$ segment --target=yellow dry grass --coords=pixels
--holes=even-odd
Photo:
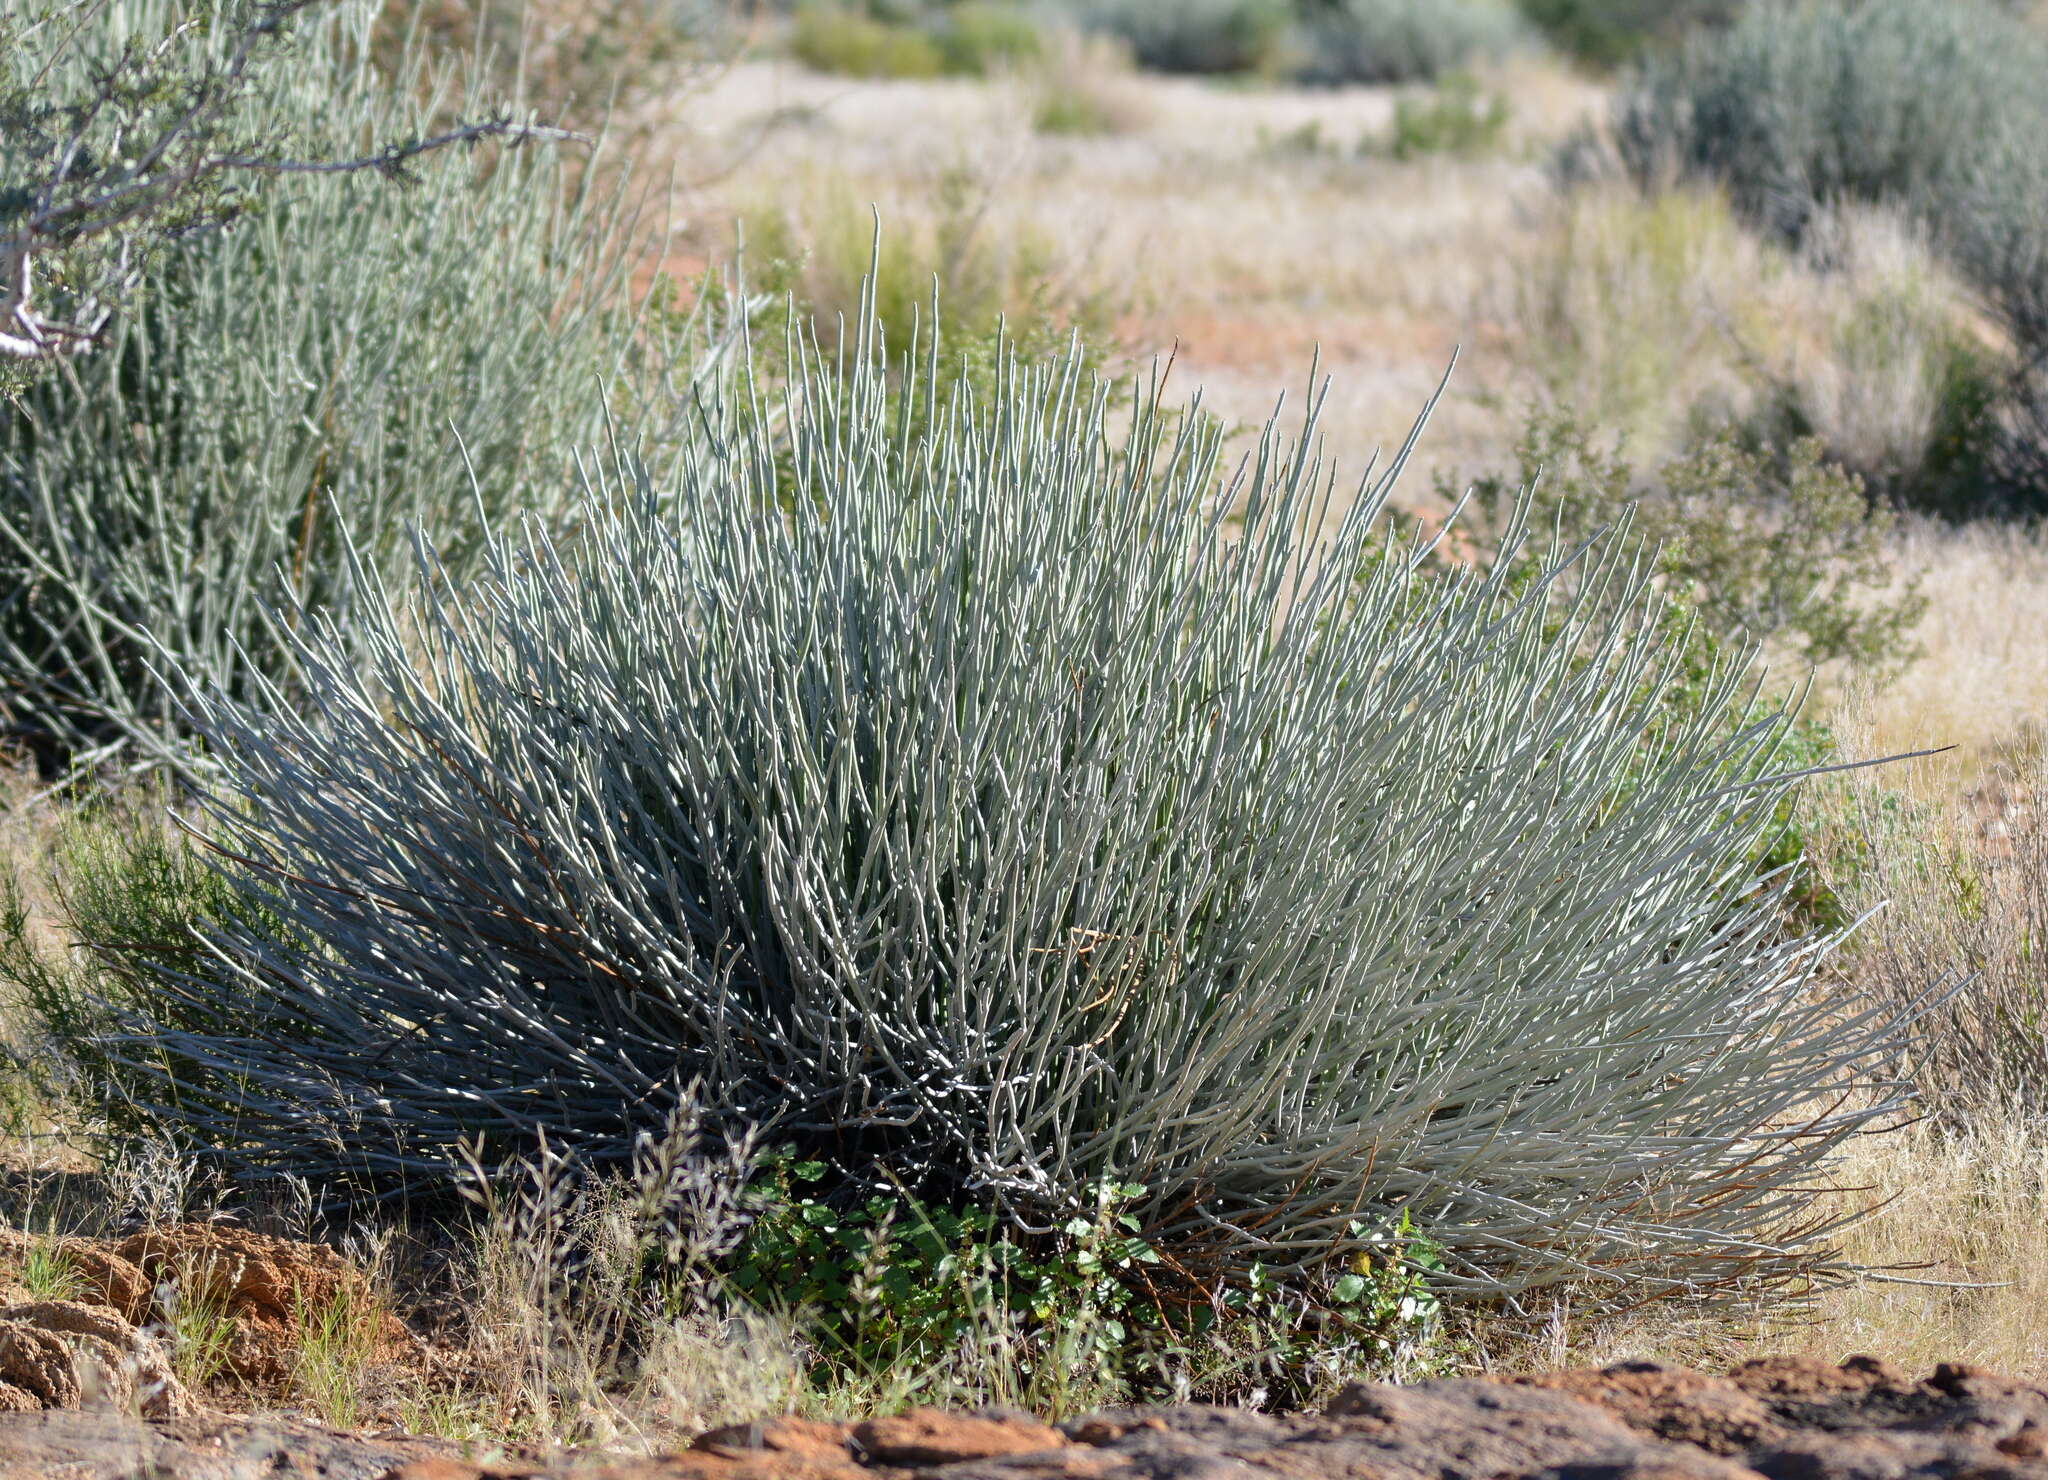
[[[2048,531],[2036,526],[1985,523],[1961,527],[1916,520],[1901,528],[1898,561],[1901,573],[1918,573],[1931,606],[1917,636],[1925,655],[1897,681],[1874,694],[1849,697],[1842,711],[1858,753],[1872,757],[1953,745],[1950,756],[1901,770],[1891,782],[1927,800],[1958,796],[2001,749],[2048,720]]]

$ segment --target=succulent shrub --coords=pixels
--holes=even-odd
[[[164,261],[140,307],[113,323],[106,343],[0,408],[0,720],[8,737],[58,760],[117,746],[162,753],[177,738],[177,716],[150,672],[154,652],[236,688],[257,674],[282,677],[288,650],[263,609],[286,598],[315,609],[351,600],[339,516],[368,557],[390,554],[413,523],[429,531],[455,569],[476,554],[482,526],[505,513],[560,506],[572,449],[603,439],[607,413],[630,418],[662,357],[631,286],[633,215],[563,148],[486,149],[419,160],[411,185],[365,176],[289,176],[227,229],[187,241]],[[411,138],[444,116],[489,114],[489,100],[467,90],[463,74],[414,51],[389,72],[371,59],[375,6],[355,1],[307,14],[247,126],[313,160],[350,155],[368,141]],[[168,8],[159,0],[122,0],[103,16],[138,25]]]
[[[1650,61],[1616,104],[1613,135],[1622,160],[1638,180],[1655,185],[1678,173],[1720,180],[1744,215],[1790,240],[1803,236],[1838,201],[1876,201],[1902,209],[1981,294],[2018,351],[2002,400],[2006,437],[1996,457],[2005,486],[1992,492],[2037,508],[2048,493],[2048,390],[2038,371],[2048,347],[2048,209],[2048,96],[2038,84],[2048,65],[2048,35],[1992,0],[1809,0],[1803,4],[1751,6],[1733,25]]]
[[[243,902],[203,932],[211,962],[164,969],[103,1050],[129,1062],[134,1101],[241,1175],[281,1169],[427,1193],[464,1144],[620,1156],[695,1083],[733,1120],[761,1122],[856,1186],[887,1181],[936,1203],[989,1202],[1025,1230],[1076,1215],[1107,1178],[1145,1190],[1124,1209],[1184,1280],[1327,1270],[1404,1207],[1442,1255],[1445,1284],[1494,1294],[1587,1277],[1629,1297],[1789,1275],[1824,1259],[1808,1190],[1874,1101],[1843,1098],[1885,1032],[1807,991],[1829,941],[1781,930],[1783,880],[1757,880],[1749,862],[1788,789],[1773,771],[1785,715],[1726,722],[1750,690],[1732,665],[1680,716],[1664,713],[1670,654],[1644,551],[1614,536],[1519,582],[1495,569],[1440,571],[1379,518],[1404,456],[1353,500],[1340,497],[1313,434],[1268,426],[1242,462],[1225,463],[1210,419],[1174,413],[1145,385],[1125,412],[1076,357],[1027,365],[1007,354],[980,395],[882,352],[868,307],[831,361],[799,344],[785,395],[705,396],[702,428],[668,479],[617,475],[593,486],[568,537],[531,523],[462,578],[433,561],[404,611],[281,615],[310,701],[296,712],[241,700],[193,670],[190,703],[218,770],[211,795],[217,866]]]

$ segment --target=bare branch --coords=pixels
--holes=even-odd
[[[389,147],[374,154],[346,160],[326,161],[295,161],[232,157],[216,161],[222,168],[281,174],[337,174],[373,171],[392,177],[398,176],[406,163],[423,155],[457,145],[472,145],[488,138],[498,138],[514,145],[538,141],[593,146],[595,141],[589,135],[550,126],[518,124],[504,118],[467,125],[429,138]]]

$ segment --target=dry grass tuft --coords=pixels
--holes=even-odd
[[[2048,718],[2048,610],[2048,530],[2016,524],[1981,523],[1959,527],[1926,520],[1903,523],[1897,562],[1902,575],[1918,573],[1931,607],[1916,635],[1926,655],[1897,681],[1875,694],[1842,693],[1831,706],[1829,715],[1857,755],[1877,756],[1947,746],[1958,747],[1949,757],[1888,773],[1886,783],[1921,799],[1953,801],[1984,775],[2016,737]]]

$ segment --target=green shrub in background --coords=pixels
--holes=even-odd
[[[971,2],[904,14],[833,4],[807,5],[797,10],[788,43],[791,53],[814,70],[862,77],[912,79],[949,75],[983,76],[1036,61],[1045,47],[1040,24],[1022,9],[998,3]]]
[[[1444,1254],[1443,1286],[1492,1294],[1587,1278],[1626,1300],[1797,1275],[1827,1257],[1802,1217],[1835,1144],[1877,1112],[1874,1096],[1811,1119],[1817,1089],[1854,1086],[1885,1033],[1805,991],[1826,942],[1782,933],[1782,881],[1758,887],[1747,862],[1777,818],[1782,715],[1729,725],[1747,690],[1733,664],[1680,723],[1662,719],[1670,653],[1640,551],[1614,540],[1579,555],[1582,582],[1434,570],[1376,523],[1398,466],[1313,540],[1331,496],[1312,443],[1267,428],[1252,459],[1219,490],[1217,432],[1141,391],[1126,415],[1074,360],[1028,367],[1003,356],[984,397],[882,355],[868,309],[830,372],[801,352],[786,396],[716,401],[671,481],[597,489],[564,542],[538,529],[492,543],[488,573],[456,584],[437,574],[403,615],[368,601],[355,621],[286,613],[312,702],[299,716],[248,705],[189,675],[220,783],[213,796],[222,875],[279,924],[210,929],[217,967],[164,974],[106,1051],[132,1058],[135,1099],[239,1175],[278,1169],[431,1191],[462,1143],[618,1155],[698,1077],[727,1116],[763,1120],[857,1184],[885,1172],[935,1207],[972,1190],[1021,1226],[1076,1216],[1106,1178],[1146,1189],[1126,1210],[1187,1280],[1311,1279],[1373,1249],[1352,1227],[1404,1208]],[[231,1012],[245,1027],[185,1029]]]
[[[608,112],[633,113],[641,103],[671,99],[695,67],[732,54],[744,38],[737,8],[717,0],[381,0],[384,18],[378,29],[377,58],[387,67],[401,65],[409,47],[423,40],[444,55],[471,53],[487,66],[494,93],[521,98],[550,116],[581,126],[603,126]]]
[[[1280,65],[1293,16],[1289,0],[1080,0],[1077,17],[1085,27],[1114,35],[1127,44],[1140,67],[1160,72],[1211,75],[1272,72]]]
[[[1006,69],[1013,69],[1038,60],[1045,50],[1045,37],[1037,21],[1021,10],[999,3],[973,3],[949,6],[935,34],[949,73],[984,76]]]
[[[1322,84],[1391,83],[1434,80],[1480,61],[1497,59],[1531,43],[1530,31],[1512,5],[1502,0],[1310,0],[1303,7],[1293,43],[1293,75],[1301,81]]]
[[[2038,370],[2048,346],[2048,109],[2039,80],[2048,70],[2048,36],[1989,0],[1813,0],[1801,5],[1756,6],[1731,27],[1650,62],[1617,105],[1613,131],[1623,162],[1638,179],[1653,186],[1679,173],[1720,180],[1744,214],[1788,239],[1799,239],[1838,200],[1878,201],[1900,207],[1978,290],[2013,342],[2017,360],[1998,398],[1992,481],[1975,503],[2048,507],[2048,387]]]
[[[1504,55],[1529,43],[1530,31],[1508,0],[1085,0],[1073,12],[1081,26],[1114,34],[1129,44],[1140,66],[1156,71],[1213,75],[1249,73],[1284,74],[1307,83],[1329,85],[1432,80],[1447,71]]]
[[[910,79],[935,77],[945,71],[945,59],[937,43],[922,29],[881,19],[860,11],[833,5],[813,5],[798,10],[788,43],[792,55],[814,70],[860,77]]]
[[[935,354],[944,376],[964,375],[983,389],[993,381],[999,337],[1028,360],[1055,357],[1079,334],[1092,365],[1111,336],[1113,307],[1100,296],[1070,289],[1049,242],[1032,230],[1002,231],[992,219],[997,182],[962,165],[941,171],[931,185],[928,224],[882,239],[874,209],[856,200],[842,183],[824,182],[795,209],[755,215],[746,221],[749,288],[770,306],[753,310],[761,326],[752,346],[756,371],[775,381],[787,370],[792,317],[815,323],[818,336],[835,352],[846,329],[856,330],[869,314],[899,366],[915,344],[920,355]],[[946,311],[935,316],[935,293]]]
[[[11,737],[56,758],[113,746],[158,753],[177,732],[177,716],[149,670],[158,660],[212,673],[232,689],[285,676],[285,643],[263,613],[267,602],[346,605],[356,594],[342,556],[344,527],[366,557],[388,557],[411,524],[432,531],[456,569],[475,554],[483,525],[504,514],[559,507],[572,450],[602,439],[609,416],[634,418],[648,386],[669,368],[665,322],[644,318],[629,281],[640,242],[631,213],[592,186],[560,149],[536,149],[428,159],[410,189],[358,176],[295,178],[230,230],[184,245],[154,284],[145,308],[113,327],[109,343],[0,410],[0,707]],[[381,73],[365,57],[374,8],[358,3],[325,13],[293,46],[291,76],[276,90],[274,128],[327,156],[371,138],[404,137],[453,106],[484,109],[455,72],[435,71],[416,53],[401,76]]]
[[[1617,103],[1614,129],[1624,160],[1637,177],[1652,181],[1675,170],[1724,181],[1740,211],[1790,239],[1801,235],[1825,203],[1845,199],[1897,202],[1924,216],[1940,212],[1980,162],[2007,165],[2029,150],[2021,137],[2048,115],[2048,101],[2036,87],[2048,41],[1986,0],[1808,0],[1805,4],[1758,6],[1727,31],[1695,38],[1685,47],[1650,61]]]
[[[1695,30],[1725,26],[1745,9],[1745,0],[1520,0],[1521,11],[1559,50],[1595,68],[1613,68],[1660,44],[1679,40]]]
[[[1467,492],[1484,527],[1500,529],[1512,522],[1528,489],[1532,525],[1571,546],[1627,518],[1658,548],[1658,567],[1673,582],[1682,607],[1723,650],[1760,642],[1808,667],[1840,661],[1879,681],[1919,656],[1910,634],[1927,608],[1914,581],[1897,590],[1885,543],[1895,518],[1886,506],[1870,502],[1856,476],[1825,461],[1819,444],[1807,439],[1784,449],[1746,446],[1731,432],[1701,436],[1681,455],[1644,478],[1620,451],[1603,448],[1592,430],[1567,408],[1533,409],[1515,446],[1516,468],[1479,477],[1440,479],[1439,494],[1454,498]]]

